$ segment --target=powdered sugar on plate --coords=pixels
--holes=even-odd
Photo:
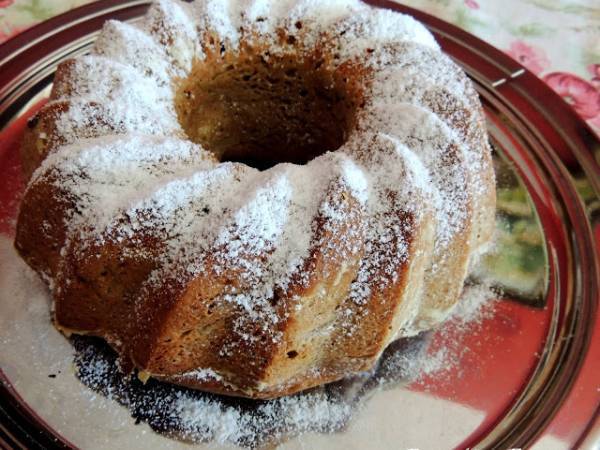
[[[47,399],[40,410],[53,405],[59,409],[52,413],[55,420],[64,416],[65,423],[73,424],[74,418],[68,416],[70,410],[88,411],[81,418],[84,424],[97,423],[100,428],[109,427],[133,433],[132,425],[146,423],[153,429],[164,435],[188,441],[249,447],[278,443],[304,433],[329,433],[347,430],[381,389],[413,389],[427,377],[433,377],[437,383],[453,382],[452,370],[459,368],[467,350],[461,344],[462,338],[480,332],[482,322],[490,318],[494,310],[494,292],[486,286],[476,285],[467,287],[460,307],[454,311],[453,318],[435,335],[442,338],[443,346],[432,347],[433,336],[426,334],[394,342],[384,353],[376,370],[292,396],[269,401],[256,401],[209,394],[150,379],[145,386],[135,377],[126,377],[119,370],[114,352],[99,338],[73,337],[71,346],[52,326],[48,313],[49,294],[46,288],[17,255],[9,238],[1,238],[0,243],[0,259],[3,263],[0,280],[3,290],[0,303],[3,327],[0,331],[0,350],[2,369],[16,387],[34,386],[22,364],[45,379],[42,398]],[[108,434],[104,443],[95,447],[114,446],[119,436]],[[210,371],[200,370],[196,375],[204,378],[218,376]],[[90,389],[77,386],[76,376]],[[64,392],[58,390],[66,381],[70,387]],[[75,348],[75,368],[71,367]],[[29,388],[32,393],[40,388]]]
[[[306,432],[330,433],[343,430],[374,392],[403,385],[410,389],[410,385],[419,385],[425,377],[437,378],[441,382],[459,367],[467,349],[461,347],[461,337],[477,331],[482,321],[493,317],[495,292],[489,286],[473,285],[465,289],[460,308],[456,308],[451,319],[439,332],[441,336],[448,332],[448,345],[435,348],[430,347],[432,336],[427,334],[394,342],[384,353],[376,369],[367,373],[291,396],[267,401],[246,400],[200,392],[153,380],[144,385],[136,378],[123,376],[116,367],[115,354],[100,339],[75,336],[72,341],[76,350],[75,362],[79,379],[89,387],[127,407],[135,420],[147,422],[154,430],[181,439],[194,442],[213,442],[253,448],[278,443]],[[199,372],[199,376],[212,377],[218,374]]]

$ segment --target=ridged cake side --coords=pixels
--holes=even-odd
[[[413,18],[353,1],[200,1],[190,4],[167,0],[155,3],[138,26],[108,21],[89,55],[65,62],[58,70],[50,101],[32,122],[23,147],[23,167],[30,180],[20,211],[15,245],[27,262],[46,279],[54,296],[56,325],[64,330],[103,336],[120,352],[124,363],[136,366],[143,374],[214,392],[260,398],[287,394],[371,368],[391,340],[427,329],[443,320],[458,300],[471,258],[491,237],[495,204],[494,178],[480,103],[468,79],[439,49],[432,36]],[[249,99],[258,105],[283,83],[324,104],[323,111],[337,111],[345,126],[335,129],[342,143],[303,165],[282,163],[261,171],[240,163],[219,161],[233,144],[223,122],[229,117],[253,118],[218,81],[249,82]],[[207,110],[208,122],[182,121],[206,101],[223,98],[222,109]],[[191,80],[205,76],[207,100],[196,98]],[[297,137],[310,150],[315,135],[328,141],[326,123],[321,131]],[[272,105],[276,114],[291,114],[295,105]],[[240,123],[240,142],[252,142],[245,125]],[[186,140],[191,128],[201,145]],[[293,141],[280,148],[283,153],[295,150]]]

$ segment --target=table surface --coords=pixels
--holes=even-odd
[[[543,80],[562,96],[591,127],[600,137],[600,2],[596,0],[408,0],[402,3],[422,10],[458,26],[506,52]],[[37,23],[91,1],[87,0],[0,0],[0,43]]]

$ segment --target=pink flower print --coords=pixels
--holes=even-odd
[[[471,9],[475,9],[475,10],[480,8],[479,4],[474,0],[464,0],[465,5],[469,8]]]
[[[0,8],[5,8],[13,4],[14,2],[14,0],[0,0]]]
[[[592,76],[591,80],[592,86],[593,84],[596,89],[600,90],[600,64],[592,64],[588,66],[588,69]]]
[[[550,62],[545,53],[542,49],[534,47],[522,41],[518,40],[513,42],[507,52],[509,56],[510,56],[519,62],[534,74],[538,75],[550,66]]]
[[[596,124],[600,111],[600,91],[595,88],[591,83],[575,75],[561,72],[555,72],[547,75],[543,78],[546,83],[566,101],[570,104],[581,117]]]

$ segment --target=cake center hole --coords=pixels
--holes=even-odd
[[[304,56],[300,59],[298,55],[276,56],[249,50],[235,55],[222,54],[209,55],[206,60],[195,63],[189,76],[179,84],[176,97],[176,110],[182,127],[190,139],[216,155],[219,160],[241,162],[262,170],[282,162],[303,164],[326,152],[338,149],[345,141],[354,121],[355,111],[362,101],[359,83],[348,71],[327,69],[327,59],[321,55]]]

